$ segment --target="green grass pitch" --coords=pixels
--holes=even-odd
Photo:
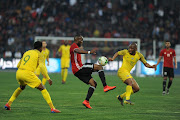
[[[136,104],[133,106],[127,105],[121,106],[119,102],[116,97],[119,94],[124,93],[126,85],[115,75],[106,75],[107,83],[111,86],[115,85],[118,87],[112,91],[104,93],[102,84],[97,74],[93,74],[94,79],[97,81],[98,85],[90,101],[90,103],[93,109],[86,109],[82,104],[82,103],[86,96],[87,91],[89,86],[83,83],[71,74],[69,74],[67,79],[67,83],[63,85],[61,83],[60,74],[49,74],[53,81],[53,85],[51,86],[46,82],[46,87],[50,94],[55,107],[63,112],[62,113],[52,114],[48,105],[43,98],[41,94],[38,89],[33,89],[27,86],[26,88],[20,95],[13,103],[11,107],[11,111],[5,111],[4,106],[16,88],[19,86],[15,78],[15,72],[0,72],[0,120],[180,120],[180,81],[178,77],[175,78],[171,87],[169,95],[162,96],[162,77],[134,77],[138,83],[140,87],[140,92],[136,93],[131,96],[131,101]]]

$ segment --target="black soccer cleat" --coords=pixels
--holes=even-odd
[[[123,98],[120,97],[120,95],[118,95],[117,98],[120,102],[122,106],[124,106],[123,102]]]

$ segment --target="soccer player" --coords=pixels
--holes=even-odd
[[[64,45],[61,45],[59,49],[58,50],[59,53],[61,58],[61,70],[62,84],[65,84],[66,82],[67,77],[68,73],[68,70],[70,62],[70,45],[68,45],[68,41],[64,41]]]
[[[130,100],[130,95],[134,93],[139,91],[139,89],[140,89],[138,84],[135,79],[131,76],[130,72],[133,67],[134,67],[138,60],[140,60],[146,67],[151,68],[155,68],[156,71],[156,67],[154,66],[149,65],[146,61],[143,55],[137,51],[137,47],[136,43],[132,43],[131,45],[130,43],[128,50],[126,49],[119,51],[114,54],[113,58],[109,58],[108,60],[110,61],[114,61],[115,59],[118,55],[122,55],[123,57],[123,61],[122,65],[119,69],[117,75],[118,73],[119,78],[127,85],[126,90],[127,91],[122,94],[117,96],[118,99],[121,103],[122,106],[123,104],[123,99],[126,98],[126,100],[124,100],[124,103],[127,104],[133,105],[134,103],[133,104]]]
[[[160,62],[162,58],[163,57],[164,57],[163,70],[163,90],[162,94],[165,95],[165,94],[169,94],[169,89],[172,83],[174,76],[173,61],[173,59],[174,57],[175,67],[177,70],[177,65],[176,54],[174,49],[170,48],[171,44],[170,41],[166,41],[165,44],[166,48],[162,50],[161,50],[158,61],[156,65],[157,66]],[[167,91],[165,91],[166,89],[166,85],[167,77],[169,77],[169,82],[167,87]]]
[[[49,56],[50,52],[47,48],[46,49],[47,45],[46,41],[42,41],[42,49],[41,53],[43,56],[43,61],[45,68],[46,72],[47,70],[47,69],[45,65],[45,61],[47,60],[47,66],[49,66]],[[41,72],[41,70],[39,66],[38,66],[36,70],[35,69],[35,73],[39,78],[39,76]],[[47,80],[45,76],[43,74],[42,84],[45,85]]]
[[[38,41],[34,43],[34,49],[29,51],[25,52],[22,58],[18,64],[18,66],[17,64],[18,69],[16,73],[16,78],[20,86],[14,92],[9,100],[5,106],[6,111],[7,110],[10,110],[10,107],[12,103],[25,88],[27,84],[29,86],[32,88],[36,88],[41,91],[42,95],[50,107],[51,109],[51,113],[59,113],[60,111],[54,108],[51,98],[48,92],[44,86],[42,84],[40,79],[36,76],[34,72],[39,64],[40,69],[42,73],[48,81],[50,85],[52,85],[52,81],[49,76],[45,68],[44,61],[44,59],[41,53],[40,53],[42,50],[42,42]]]
[[[81,59],[81,54],[96,54],[96,49],[90,50],[92,51],[87,51],[83,49],[80,49],[81,46],[83,42],[83,37],[80,35],[74,37],[74,43],[71,45],[70,50],[71,60],[72,70],[73,74],[83,82],[90,85],[86,98],[83,102],[82,104],[87,108],[92,109],[92,107],[90,105],[89,100],[94,92],[95,89],[97,85],[96,81],[91,77],[92,72],[98,72],[100,78],[103,84],[104,88],[104,92],[109,92],[107,91],[112,90],[116,88],[116,86],[111,87],[106,84],[106,81],[103,69],[104,68],[100,65],[95,64],[91,63],[85,63],[83,66]]]

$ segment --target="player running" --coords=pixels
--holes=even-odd
[[[64,41],[64,45],[61,45],[59,49],[58,50],[59,53],[61,58],[61,70],[62,84],[65,84],[66,82],[67,77],[68,73],[68,70],[70,62],[70,45],[68,45],[68,41]]]
[[[50,51],[46,48],[47,44],[46,41],[42,41],[42,49],[41,53],[43,56],[43,61],[45,68],[46,72],[47,70],[47,69],[45,65],[45,61],[47,60],[47,66],[49,66],[49,57]],[[39,66],[38,66],[36,70],[35,69],[35,73],[39,78],[39,76],[41,72],[41,70]],[[47,80],[43,74],[42,84],[45,85]]]
[[[47,72],[44,64],[44,60],[42,54],[40,53],[42,50],[42,42],[38,41],[34,43],[34,49],[29,51],[25,52],[22,58],[18,64],[18,66],[17,64],[18,69],[16,73],[16,78],[20,86],[14,92],[8,102],[5,106],[6,111],[7,110],[11,110],[10,107],[12,103],[25,88],[27,84],[29,86],[32,88],[36,88],[41,91],[42,95],[50,107],[51,109],[51,113],[59,113],[60,111],[56,109],[55,108],[53,104],[50,96],[48,91],[46,89],[42,84],[40,79],[36,76],[34,72],[36,69],[39,64],[39,66],[41,71],[43,75],[46,79],[48,79],[49,84],[52,85],[52,81],[49,76]]]
[[[122,106],[123,104],[123,100],[126,96],[126,100],[124,102],[126,104],[134,105],[132,104],[135,104],[130,101],[130,95],[134,93],[139,91],[139,89],[140,89],[138,84],[135,79],[131,76],[130,72],[133,67],[134,67],[138,60],[140,60],[146,67],[151,68],[155,68],[156,71],[156,66],[152,66],[147,63],[143,55],[137,51],[137,47],[136,43],[133,43],[129,45],[129,49],[128,50],[126,49],[119,51],[114,54],[113,58],[109,58],[108,60],[110,61],[114,61],[115,59],[118,55],[122,55],[123,57],[123,62],[121,68],[119,68],[118,73],[117,73],[120,79],[127,85],[126,90],[127,91],[122,94],[117,96],[118,99],[121,103]]]
[[[174,49],[170,48],[171,44],[170,41],[166,41],[165,45],[166,47],[165,49],[161,50],[158,61],[156,65],[157,66],[160,62],[163,56],[164,60],[163,67],[163,90],[162,94],[165,95],[165,94],[169,94],[169,89],[172,83],[174,76],[173,61],[173,59],[174,57],[175,67],[177,70],[177,65],[176,54]],[[166,89],[166,85],[167,77],[169,77],[169,81],[167,89],[167,91],[165,91]]]
[[[92,72],[98,72],[100,78],[104,87],[104,92],[109,92],[107,91],[112,90],[116,88],[116,86],[111,87],[106,84],[106,81],[103,69],[104,68],[100,65],[95,64],[91,63],[86,63],[83,65],[81,61],[81,54],[96,54],[96,49],[90,50],[92,51],[88,51],[78,48],[82,46],[83,41],[83,37],[80,35],[74,37],[74,42],[71,46],[70,50],[71,60],[72,70],[73,74],[83,82],[90,85],[86,98],[83,102],[83,105],[87,108],[92,109],[92,108],[89,103],[89,100],[94,92],[95,89],[97,85],[96,81],[91,77]]]

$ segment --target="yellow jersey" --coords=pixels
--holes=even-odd
[[[70,58],[70,45],[64,46],[66,45],[61,45],[58,50],[58,52],[61,52],[62,54],[61,58],[71,59]]]
[[[49,56],[50,51],[46,48],[46,49],[41,51],[41,55],[42,54],[44,59],[43,60],[44,65],[46,60],[46,59],[50,57]]]
[[[34,49],[35,50],[30,50],[24,53],[24,54],[17,66],[18,69],[26,70],[30,71],[35,72],[35,69],[36,71],[38,64],[40,68],[40,71],[41,69],[43,75],[48,79],[50,79],[50,78],[46,70],[46,68],[44,64],[44,58],[42,54],[38,50]]]
[[[123,69],[124,71],[124,69],[128,71],[129,73],[131,70],[136,64],[138,60],[141,60],[141,62],[145,63],[143,64],[147,63],[147,62],[142,54],[136,51],[135,55],[131,55],[128,51],[127,49],[123,49],[125,50],[118,51],[118,55],[122,55],[123,57],[123,61],[122,65],[120,69]]]

